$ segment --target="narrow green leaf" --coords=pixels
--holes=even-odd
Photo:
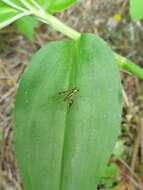
[[[130,12],[132,19],[136,20],[143,19],[143,0],[130,0]]]
[[[17,19],[16,25],[21,33],[24,34],[25,37],[31,41],[35,40],[34,39],[34,30],[37,26],[38,27],[39,22],[38,21],[35,17],[29,16],[25,17],[24,17],[18,20]]]
[[[115,62],[113,53],[103,40],[98,37],[91,34],[84,34],[77,42],[71,41],[62,41],[50,43],[41,49],[33,58],[30,64],[26,70],[22,78],[17,95],[14,114],[14,140],[20,171],[24,181],[25,190],[95,190],[104,172],[118,135],[120,127],[122,101],[121,100],[121,87],[119,71]]]

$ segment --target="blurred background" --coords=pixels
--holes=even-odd
[[[48,42],[65,38],[65,37],[44,24],[40,24],[35,30],[35,41],[32,43],[28,40],[18,31],[16,26],[14,24],[0,31],[0,190],[23,190],[21,178],[20,178],[15,156],[14,149],[12,142],[13,129],[12,118],[12,113],[14,105],[14,100],[20,77],[34,52]],[[124,56],[129,58],[139,65],[143,67],[143,22],[136,21],[138,22],[131,21],[129,13],[129,0],[81,0],[79,3],[63,13],[60,13],[56,15],[60,20],[64,21],[68,25],[81,32],[89,32],[97,34],[107,41],[112,49]],[[124,105],[121,132],[110,161],[110,166],[106,172],[105,170],[105,179],[102,184],[99,185],[99,189],[106,190],[110,189],[117,190],[143,190],[143,81],[129,75],[125,72],[121,72],[124,89]]]

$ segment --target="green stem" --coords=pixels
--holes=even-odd
[[[132,74],[138,77],[138,78],[143,80],[143,69],[134,63],[130,60],[126,58],[121,56],[121,55],[115,53],[116,60],[118,65],[119,65],[120,68],[125,70],[131,74]]]
[[[70,38],[74,40],[78,40],[80,37],[81,35],[82,34],[69,27],[55,17],[47,13],[39,12],[41,11],[36,11],[34,14],[40,18],[38,19],[48,24],[56,30],[62,33]],[[136,76],[141,79],[143,79],[143,69],[128,59],[119,55],[115,53],[115,55],[117,63],[120,67],[120,68],[125,70],[131,74],[135,75]]]
[[[39,18],[39,19],[48,24],[56,30],[62,33],[70,38],[74,40],[78,40],[80,37],[81,35],[82,34],[73,29],[69,27],[55,17],[49,14],[48,13],[44,14],[40,12],[36,12],[36,14]]]

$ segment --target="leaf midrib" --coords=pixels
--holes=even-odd
[[[70,67],[69,82],[68,89],[66,90],[76,87],[76,79],[75,81],[73,77],[76,77],[76,70],[75,66],[76,67],[78,63],[77,62],[77,52],[78,44],[77,42],[73,42],[72,44],[71,42],[70,54],[69,52],[69,57],[71,61],[69,64],[71,68]],[[63,144],[62,148],[63,146],[61,161],[61,171],[60,175],[59,190],[63,190],[63,183],[64,167],[64,159],[66,156],[65,143],[66,145],[66,139],[68,132],[68,128],[71,126],[68,126],[69,110],[70,112],[71,106],[70,108],[67,102],[67,108],[65,118],[65,124],[63,140]]]

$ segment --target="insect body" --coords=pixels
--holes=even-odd
[[[64,101],[68,103],[70,108],[73,103],[75,97],[79,91],[76,87],[69,90],[60,92],[59,91],[59,95],[64,95]]]

